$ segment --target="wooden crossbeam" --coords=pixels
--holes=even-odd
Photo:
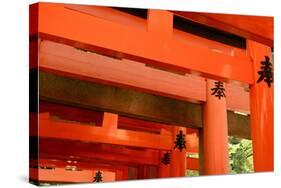
[[[54,102],[62,104],[66,104],[85,108],[103,111],[107,111],[130,117],[134,117],[151,121],[160,122],[167,124],[174,124],[195,127],[202,127],[202,109],[201,105],[176,100],[168,98],[139,92],[106,85],[102,85],[90,82],[63,77],[44,72],[40,72],[39,85],[40,83],[40,99],[45,101]]]
[[[63,168],[58,168],[50,170],[46,169],[39,169],[31,168],[30,171],[30,180],[33,181],[44,183],[91,183],[93,182],[93,178],[95,175],[95,171],[100,169],[89,170],[79,171],[67,171]],[[110,182],[115,181],[115,172],[103,171],[103,182]],[[39,179],[37,179],[36,174],[39,173]]]
[[[206,48],[212,50],[216,50],[224,54],[239,56],[240,55],[245,55],[245,50],[240,49],[235,47],[218,42],[194,35],[194,33],[184,32],[181,30],[175,28],[175,23],[172,24],[172,20],[166,16],[162,17],[164,14],[173,16],[170,11],[152,10],[154,9],[146,10],[142,9],[142,14],[148,13],[146,16],[137,16],[133,14],[136,9],[126,8],[119,8],[88,5],[81,5],[65,4],[65,8],[97,17],[113,22],[121,24],[129,27],[133,27],[139,30],[156,32],[160,35],[164,34],[163,37],[173,34],[174,37],[179,39],[187,44],[200,47]],[[155,22],[154,23],[153,18],[157,18]],[[163,22],[159,22],[160,19]]]
[[[202,24],[215,28],[249,39],[262,43],[268,46],[273,47],[273,17],[258,16],[240,15],[219,14],[209,13],[186,12],[178,11],[174,11],[175,14]]]
[[[115,52],[125,58],[142,61],[146,63],[183,71],[187,72],[192,70],[200,72],[209,77],[224,80],[236,80],[251,84],[254,82],[253,77],[253,73],[250,58],[247,56],[231,56],[212,51],[208,49],[199,48],[186,44],[179,40],[173,38],[161,38],[157,33],[144,31],[129,27],[93,16],[65,8],[63,4],[57,4],[39,3],[39,35],[44,39],[56,41],[85,49],[102,52]],[[136,35],[138,39],[136,46]]]
[[[124,146],[107,145],[100,143],[97,144],[80,142],[78,141],[48,138],[40,138],[39,147],[39,155],[41,159],[44,156],[50,158],[65,160],[65,161],[72,160],[76,160],[80,162],[87,162],[92,161],[92,163],[97,161],[102,162],[105,164],[118,164],[135,165],[139,164],[146,165],[159,165],[159,151],[155,150],[143,149],[138,148],[138,150],[134,148],[127,148]],[[32,152],[31,157],[35,156]]]
[[[206,102],[206,83],[204,78],[202,77],[189,74],[187,75],[182,75],[145,66],[145,64],[125,59],[117,59],[94,53],[90,53],[79,50],[69,46],[44,40],[40,42],[39,61],[40,68],[46,70],[54,72],[61,75],[68,75],[75,78],[92,81],[109,84],[125,88],[129,88],[148,93],[165,96],[181,100]],[[249,113],[249,94],[241,85],[230,83],[226,84],[227,96],[227,109]]]
[[[109,171],[114,172],[118,169],[122,169],[123,166],[120,164],[111,164],[113,163],[106,164],[101,162],[97,160],[88,161],[84,160],[83,161],[75,159],[68,159],[65,157],[53,154],[48,154],[44,153],[40,158],[40,159],[31,159],[29,164],[30,168],[43,169],[47,169],[51,170],[53,169],[62,168],[67,169],[74,168],[79,171],[83,170],[87,170],[102,169]]]
[[[86,126],[82,126],[78,123],[68,123],[60,121],[51,120],[48,114],[40,114],[39,119],[40,124],[39,135],[40,139],[41,138],[66,139],[71,140],[76,140],[84,142],[97,143],[104,143],[109,144],[130,146],[135,147],[139,147],[159,149],[168,150],[172,149],[173,145],[173,141],[171,135],[161,134],[144,133],[140,132],[126,130],[114,129],[115,128],[110,129],[107,127]],[[31,132],[31,136],[37,136],[37,132]]]
[[[130,117],[169,124],[187,127],[200,128],[202,127],[202,107],[200,104],[196,104],[148,94],[126,89],[105,85],[98,84],[91,82],[73,79],[71,78],[63,77],[40,71],[40,99],[45,101],[54,102],[61,104],[70,105],[94,110],[107,111]],[[251,138],[250,133],[249,116],[244,116],[228,111],[228,127],[229,135],[235,135],[242,138]]]

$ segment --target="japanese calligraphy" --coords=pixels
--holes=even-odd
[[[95,175],[93,183],[94,182],[102,182],[102,172],[101,171],[97,171]]]
[[[214,95],[220,99],[224,97],[226,97],[225,92],[225,90],[223,82],[217,81],[215,83],[215,87],[210,90],[212,91],[211,95]]]
[[[186,144],[185,138],[185,134],[184,136],[182,129],[181,131],[180,129],[179,134],[176,135],[176,141],[174,142],[175,144],[174,149],[178,148],[180,151],[180,152],[187,147],[186,146],[185,144]]]
[[[165,166],[166,165],[170,164],[171,157],[169,152],[165,152],[167,153],[164,153],[163,157],[161,159],[161,164],[162,162]]]
[[[257,79],[257,83],[262,82],[260,81],[265,81],[267,83],[268,87],[271,87],[271,83],[273,83],[273,73],[272,62],[271,64],[270,60],[268,56],[265,56],[265,61],[261,61],[261,70],[257,72],[260,76],[258,80]]]

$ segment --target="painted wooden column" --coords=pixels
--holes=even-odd
[[[169,152],[170,154],[170,161],[171,159],[171,152],[169,151],[160,151],[159,154],[160,152],[159,168],[159,178],[164,178],[171,177],[170,172],[170,168],[171,164],[166,164],[166,165],[161,161],[164,156],[167,153],[165,152]]]
[[[162,37],[163,40],[169,40],[173,33],[173,13],[169,12],[170,11],[158,10],[149,10],[148,13],[147,31],[150,32],[157,33],[157,35]],[[170,164],[166,166],[160,162],[159,169],[159,177],[178,177],[185,176],[185,156],[186,152],[184,149],[181,153],[179,150],[173,150],[171,153],[171,164]],[[178,133],[180,129],[181,128],[175,127],[173,131],[173,139],[176,139],[176,134],[179,134]],[[162,155],[165,154],[161,152]]]
[[[144,165],[142,165],[138,167],[137,174],[137,179],[147,179],[146,168],[146,166]]]
[[[125,180],[123,176],[123,171],[119,169],[118,168],[115,172],[115,181],[120,181]]]
[[[184,149],[181,151],[177,148],[175,149],[173,149],[171,153],[171,164],[170,169],[171,177],[184,177],[186,174],[186,149]],[[186,128],[180,127],[173,126],[173,140],[176,141],[177,133],[178,135],[181,130],[185,135],[186,131]]]
[[[260,68],[265,65],[261,63],[266,61],[272,63],[272,57],[271,48],[262,44],[253,41],[247,40],[247,47],[248,53],[252,59],[254,71],[254,77],[255,83],[250,86],[250,110],[251,116],[250,116],[252,136],[253,150],[254,168],[255,172],[269,171],[273,171],[274,166],[273,135],[273,82],[267,83],[266,80],[266,76],[262,77],[265,72]]]
[[[118,167],[120,168],[116,169],[115,174],[115,180],[118,181],[124,181],[129,180],[129,173],[128,169],[130,169],[126,166],[122,167]]]
[[[223,97],[216,96],[220,92],[213,93],[216,91],[212,88],[217,88],[216,85],[217,82],[213,80],[207,79],[206,83],[207,95],[207,99],[204,105],[203,128],[203,146],[204,144],[203,153],[204,163],[203,170],[203,174],[205,175],[228,174],[229,172],[228,142],[227,117],[226,98],[222,96]],[[225,88],[223,83],[221,81],[223,88]],[[224,95],[227,95],[226,91]]]

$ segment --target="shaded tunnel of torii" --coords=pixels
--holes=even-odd
[[[39,97],[42,104],[47,103],[99,111],[105,111],[104,122],[117,121],[122,115],[132,118],[136,118],[157,123],[170,124],[165,132],[160,131],[158,136],[142,133],[127,132],[129,135],[150,140],[157,138],[168,138],[157,146],[147,142],[139,143],[134,138],[130,144],[115,136],[113,140],[108,139],[105,143],[134,146],[134,143],[141,147],[169,149],[175,135],[178,126],[198,128],[198,135],[200,142],[200,167],[194,163],[202,174],[228,174],[227,135],[253,139],[254,163],[255,171],[273,171],[273,87],[268,88],[266,83],[254,83],[258,78],[257,72],[265,56],[271,57],[272,39],[269,34],[261,36],[259,32],[261,28],[255,30],[243,22],[235,27],[224,26],[215,21],[201,23],[224,30],[233,32],[246,38],[247,46],[245,50],[233,47],[179,32],[173,28],[173,14],[177,14],[185,18],[202,22],[201,16],[221,19],[220,15],[188,14],[157,10],[148,10],[148,18],[145,20],[105,7],[83,6],[43,3],[31,5],[31,22],[39,22],[38,28],[30,28],[31,78],[37,75],[33,68],[39,65],[40,69],[39,77],[40,93]],[[91,130],[101,131],[106,136],[105,129],[116,131],[116,135],[126,133],[114,128],[115,124],[90,129],[83,125],[71,126],[53,121],[49,113],[39,115],[42,129],[38,131],[41,140],[47,139],[44,147],[51,143],[48,138],[67,140],[72,140],[71,134],[78,136],[84,129],[86,135],[81,134],[77,140],[91,142]],[[159,166],[159,177],[173,177],[183,176],[187,160],[184,154],[172,153],[172,158],[177,159],[178,163],[172,163],[169,169],[164,166]],[[102,168],[106,170],[106,178],[112,179],[112,171],[116,172],[116,181],[129,176],[126,167],[117,165],[112,160],[112,165],[117,166],[114,170],[108,166],[88,166],[92,170]],[[226,99],[218,100],[209,93],[213,83],[212,79],[226,81]],[[155,173],[151,166],[146,169],[137,169],[144,173],[138,178],[145,178],[149,170]],[[131,74],[126,77],[126,72],[121,72],[118,76],[118,71],[125,71],[124,67],[130,67]],[[44,157],[57,157],[63,160],[62,153],[54,156],[44,153]],[[51,161],[32,161],[32,164],[46,164]],[[237,110],[251,115],[245,116],[232,112]],[[78,176],[92,177],[91,171],[85,173]],[[57,167],[64,167],[67,163],[56,162]],[[185,38],[193,42],[192,46],[184,43]],[[32,128],[31,135],[36,136],[37,131]],[[67,131],[65,135],[56,133],[61,130]],[[99,142],[104,143],[103,138],[97,135]],[[108,66],[101,66],[100,62],[107,62]],[[231,80],[236,80],[244,83],[236,84]],[[180,88],[187,83],[186,91]],[[90,163],[80,163],[85,168]],[[260,19],[267,24],[268,19]],[[135,46],[135,36],[139,37]],[[244,18],[236,17],[240,22]],[[146,75],[141,75],[137,75],[138,71]],[[44,174],[46,178],[50,178],[49,174]],[[160,125],[156,130],[163,130]],[[253,16],[252,21],[258,21]],[[221,52],[215,52],[212,47]],[[58,175],[64,172],[56,171]],[[37,35],[40,39],[34,40]],[[107,33],[103,30],[113,31]],[[193,75],[194,71],[199,76]],[[127,21],[122,20],[125,16]],[[32,174],[36,173],[31,169]]]

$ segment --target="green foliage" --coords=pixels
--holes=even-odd
[[[253,157],[252,144],[251,140],[237,138],[235,137],[229,137],[229,155],[230,159],[231,173],[237,174],[238,173],[246,173],[253,172]]]
[[[195,170],[186,170],[186,176],[192,177],[195,176],[199,176],[199,171]]]

